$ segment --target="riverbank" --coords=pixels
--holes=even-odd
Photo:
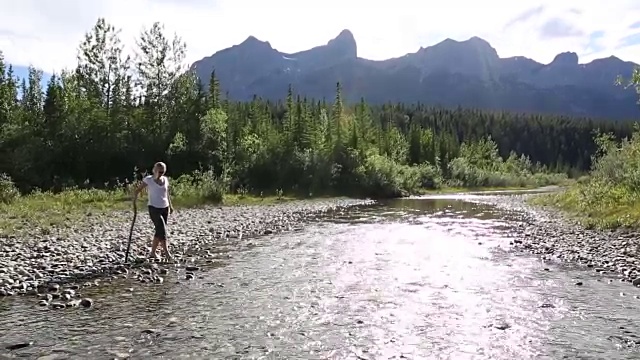
[[[532,186],[514,186],[492,187],[444,187],[437,189],[423,189],[419,191],[417,195],[429,195],[448,194],[465,193],[480,192],[503,191],[513,191],[530,190],[539,188],[539,186],[530,185]]]
[[[551,210],[557,210],[577,221],[584,227],[604,230],[611,229],[640,229],[640,193],[636,194],[616,189],[608,189],[604,191],[579,184],[570,187],[561,192],[550,194],[533,198],[530,201],[532,205],[543,207]]]
[[[491,204],[508,211],[507,217],[516,224],[512,229],[512,245],[520,251],[525,251],[540,256],[545,261],[561,261],[580,265],[599,273],[612,275],[622,281],[631,283],[635,286],[640,285],[640,258],[638,254],[640,250],[640,232],[636,230],[619,228],[615,229],[608,229],[589,227],[585,227],[580,220],[558,208],[538,205],[550,196],[559,196],[561,192],[548,194],[522,194],[507,196],[488,197],[477,201]]]
[[[67,228],[75,226],[80,222],[90,222],[92,218],[102,216],[109,216],[112,212],[132,210],[131,191],[109,191],[92,189],[90,190],[75,190],[65,191],[57,194],[47,193],[36,193],[22,196],[7,204],[0,203],[0,213],[4,214],[0,220],[0,236],[23,235],[44,235]],[[173,196],[172,200],[176,210],[213,205],[231,206],[244,205],[265,205],[282,203],[295,200],[301,200],[303,198],[280,194],[276,195],[258,196],[250,194],[223,194],[220,200],[211,198],[198,193],[184,192]],[[142,193],[137,204],[143,208],[146,203],[146,196]]]
[[[127,211],[132,209],[130,189],[109,191],[94,189],[88,190],[70,190],[55,194],[51,193],[36,193],[16,198],[13,202],[6,204],[0,202],[0,213],[4,214],[0,219],[0,236],[37,236],[51,234],[55,232],[59,233],[83,223],[91,223],[95,217],[109,217],[112,212]],[[233,194],[224,194],[212,196],[196,189],[181,189],[171,197],[176,210],[213,206],[273,205],[298,200],[325,199],[339,198],[337,196],[321,196],[305,197],[282,193],[259,195],[249,193]],[[437,189],[420,189],[416,195],[461,193],[479,191],[502,191],[536,189],[534,186],[502,187],[444,187]],[[145,194],[141,194],[138,204],[143,207],[146,202]]]
[[[532,199],[532,204],[560,210],[586,227],[598,229],[627,229],[640,230],[640,171],[640,159],[637,155],[640,151],[640,131],[636,128],[631,137],[619,142],[613,135],[607,134],[598,135],[595,140],[599,148],[598,156],[593,159],[591,169],[588,175],[582,177],[565,191]]]
[[[125,253],[132,215],[132,211],[113,211],[107,215],[93,215],[69,228],[53,228],[46,234],[14,235],[3,237],[0,246],[0,295],[27,294],[33,295],[51,290],[51,284],[83,286],[92,286],[94,279],[107,279],[114,276],[125,276],[129,271],[133,271],[132,276],[143,282],[161,281],[159,274],[148,269],[130,270],[122,264]],[[192,261],[191,254],[205,253],[217,243],[223,241],[296,230],[304,220],[324,212],[333,211],[370,203],[369,201],[348,199],[320,199],[305,201],[290,200],[285,202],[261,205],[209,206],[178,210],[170,221],[170,244],[175,261],[183,265]],[[139,216],[134,228],[130,257],[135,262],[148,255],[152,229],[146,216]]]

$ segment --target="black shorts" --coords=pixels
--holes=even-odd
[[[158,238],[161,240],[166,240],[166,226],[168,219],[169,211],[169,207],[163,208],[157,208],[149,205],[148,208],[150,217],[154,225],[155,230],[154,237]]]

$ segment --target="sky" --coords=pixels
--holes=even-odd
[[[475,35],[488,41],[501,57],[524,56],[549,64],[558,53],[572,51],[579,55],[581,63],[613,55],[628,61],[640,62],[640,0],[567,0],[563,1],[531,0],[508,1],[504,0],[454,0],[438,1],[416,0],[326,0],[320,1],[270,0],[21,0],[4,2],[0,18],[0,49],[9,63],[22,67],[32,65],[50,73],[75,66],[77,45],[100,16],[122,30],[121,39],[132,49],[141,30],[156,21],[163,23],[169,35],[177,32],[188,45],[187,59],[189,63],[241,42],[250,35],[269,43],[280,52],[295,52],[323,44],[335,37],[344,29],[349,29],[355,36],[360,57],[379,60],[400,56],[437,43],[447,38],[463,41]]]

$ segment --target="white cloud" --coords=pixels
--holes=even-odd
[[[477,35],[490,42],[502,57],[520,55],[547,63],[560,52],[573,51],[581,55],[581,62],[612,55],[640,63],[640,46],[617,48],[621,38],[639,31],[628,28],[640,17],[640,7],[637,0],[589,0],[560,2],[543,0],[544,10],[524,20],[505,26],[526,11],[541,6],[541,1],[527,0],[510,2],[502,0],[447,0],[438,5],[431,1],[403,0],[388,1],[366,0],[307,2],[292,0],[90,0],[22,0],[5,3],[0,14],[0,48],[9,62],[18,65],[34,65],[48,72],[75,65],[76,49],[85,34],[100,16],[121,29],[123,41],[131,46],[143,26],[149,27],[155,20],[164,23],[168,31],[177,33],[187,42],[189,63],[240,42],[250,35],[270,42],[277,50],[294,52],[325,43],[346,27],[353,32],[357,42],[359,56],[372,59],[382,59],[399,56],[436,43],[448,37],[459,41]],[[544,38],[539,35],[546,23],[555,18],[583,35],[563,38]],[[590,33],[604,31],[604,35],[598,40],[596,53],[587,49]],[[557,22],[546,29],[562,31]]]

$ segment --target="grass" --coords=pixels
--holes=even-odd
[[[80,222],[94,216],[103,215],[113,211],[132,209],[131,194],[122,190],[114,191],[109,191],[93,189],[89,190],[79,190],[75,189],[55,194],[51,193],[41,192],[19,197],[9,204],[0,203],[0,211],[3,215],[0,219],[0,235],[11,235],[26,229],[37,229],[46,234],[52,227],[66,227],[74,223]],[[302,197],[287,196],[282,194],[263,196],[248,194],[224,194],[221,202],[200,195],[197,191],[183,191],[171,197],[175,209],[197,207],[210,204],[228,205],[232,206],[241,205],[271,204],[299,199]],[[146,206],[146,195],[141,194],[138,200],[138,207]]]
[[[532,205],[555,208],[562,211],[588,229],[599,229],[603,230],[610,229],[627,228],[636,229],[640,228],[640,194],[635,194],[620,188],[595,188],[590,184],[576,184],[561,192],[533,197],[528,200]]]
[[[603,134],[596,137],[595,141],[599,148],[599,156],[595,157],[589,174],[578,179],[574,185],[562,192],[533,198],[531,202],[536,205],[550,206],[562,210],[588,228],[607,229],[627,228],[636,229],[640,228],[640,156],[640,127],[636,127],[632,137],[617,142],[612,135]]]

